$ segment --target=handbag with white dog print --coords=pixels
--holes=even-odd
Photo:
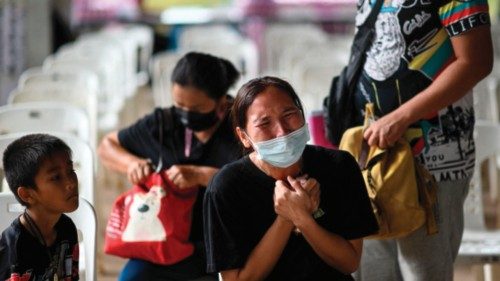
[[[145,260],[159,264],[169,265],[180,261],[191,255],[194,249],[189,240],[191,225],[191,216],[192,208],[197,196],[197,188],[183,189],[178,189],[161,173],[152,173],[143,186],[136,185],[130,190],[119,196],[115,202],[107,224],[105,235],[105,253],[127,258],[135,258]]]
[[[194,247],[189,239],[191,227],[192,209],[197,197],[198,188],[180,189],[170,181],[162,168],[161,149],[160,147],[160,159],[155,172],[149,175],[143,184],[134,186],[128,191],[120,195],[115,201],[106,227],[105,234],[104,253],[119,256],[125,258],[133,258],[145,260],[157,264],[170,265],[185,259],[193,253]],[[163,114],[159,114],[160,127],[163,128]],[[160,144],[163,143],[163,130],[160,128]]]

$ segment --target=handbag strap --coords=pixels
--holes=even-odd
[[[164,137],[164,131],[169,129],[170,124],[172,124],[172,120],[171,113],[169,109],[161,109],[157,115],[158,115],[159,131],[159,158],[158,163],[156,166],[155,172],[160,172],[163,168],[164,164],[163,153],[164,147],[163,149],[164,143],[163,141]],[[168,122],[164,121],[168,120]]]
[[[351,52],[348,65],[346,71],[346,77],[349,88],[352,88],[353,84],[358,79],[356,78],[360,71],[362,65],[364,65],[365,58],[365,54],[368,49],[372,44],[373,36],[375,32],[374,28],[376,20],[383,4],[384,0],[377,0],[369,15],[363,24],[359,27],[354,37],[353,43],[351,48]]]
[[[361,170],[363,170],[369,168],[368,166],[373,166],[380,158],[381,160],[381,156],[376,156],[370,160],[370,163],[367,163],[368,154],[369,154],[370,147],[368,144],[366,138],[365,140],[363,136],[361,136],[362,139],[361,144],[361,148],[360,153],[358,159],[358,164]],[[369,126],[372,121],[375,120],[374,105],[373,103],[367,103],[365,106],[365,118],[363,128],[363,133]]]

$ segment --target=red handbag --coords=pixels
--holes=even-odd
[[[173,184],[163,172],[151,173],[143,185],[136,185],[130,190],[120,195],[114,203],[111,214],[109,217],[105,233],[104,253],[119,256],[125,258],[137,258],[158,264],[169,265],[181,261],[193,253],[194,248],[189,239],[191,226],[192,208],[197,196],[198,188],[180,189]]]

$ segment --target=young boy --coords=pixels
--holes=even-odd
[[[67,281],[78,280],[78,244],[76,228],[70,218],[63,214],[78,209],[78,182],[71,158],[71,149],[61,140],[53,136],[44,134],[31,134],[20,138],[9,145],[3,154],[3,165],[6,178],[13,193],[19,202],[26,207],[25,212],[12,222],[11,226],[2,233],[0,239],[0,280],[14,281],[41,280],[62,280]]]

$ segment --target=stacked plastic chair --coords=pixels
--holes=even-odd
[[[498,262],[500,258],[500,229],[488,230],[485,222],[483,200],[483,181],[481,175],[481,164],[490,157],[496,155],[500,154],[500,124],[489,121],[479,120],[476,123],[475,137],[476,151],[476,159],[474,175],[470,185],[469,193],[466,199],[464,209],[464,223],[465,227],[459,252],[458,261],[464,263],[484,264],[484,277],[485,281],[489,281],[498,280],[499,276],[493,277],[494,273],[491,266],[493,262]]]
[[[187,52],[193,51],[205,53],[224,58],[232,62],[242,75],[241,79],[237,83],[235,88],[237,88],[250,79],[259,75],[259,68],[258,64],[259,60],[257,47],[252,41],[244,37],[229,26],[214,25],[216,26],[208,26],[186,27],[182,32],[179,38],[179,44],[177,51],[170,51],[154,55],[151,65],[154,101],[157,106],[168,106],[172,104],[170,92],[172,86],[170,82],[170,77],[174,67],[178,60]]]

